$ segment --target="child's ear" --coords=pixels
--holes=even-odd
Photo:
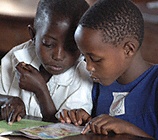
[[[136,47],[136,44],[132,42],[128,41],[130,42],[126,42],[124,45],[124,51],[125,55],[129,57],[129,56],[133,56],[136,52],[138,49],[138,47]]]
[[[30,25],[28,25],[28,28],[29,34],[32,40],[34,41],[35,37],[35,32],[34,28]]]

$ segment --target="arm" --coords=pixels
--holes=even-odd
[[[33,67],[33,66],[26,64],[22,63],[19,63],[16,68],[20,74],[19,87],[25,90],[33,92],[36,96],[37,99],[39,103],[40,108],[43,118],[43,120],[48,121],[54,121],[55,119],[55,117],[56,109],[52,100],[50,96],[49,91],[47,87],[46,82],[43,77],[38,70]]]
[[[0,113],[1,119],[3,119],[7,121],[9,125],[10,124],[11,124],[16,121],[20,121],[22,117],[24,117],[26,113],[25,108],[25,106],[23,102],[19,97],[15,97],[6,95],[0,95],[0,108],[1,106]]]
[[[152,138],[151,136],[150,136],[142,130],[134,125],[128,122],[111,116],[104,114],[102,115],[101,115],[92,119],[92,120],[88,122],[84,129],[83,128],[82,134],[84,134],[90,130],[95,133],[101,134],[108,135],[109,132],[112,131],[116,134],[127,134],[139,136],[143,137]]]
[[[33,93],[35,93],[37,98],[39,102],[40,107],[42,115],[43,115],[43,121],[56,121],[55,113],[57,112],[57,111],[53,102],[53,101],[50,96],[47,86],[45,88],[44,86],[40,89],[39,90],[39,91]]]

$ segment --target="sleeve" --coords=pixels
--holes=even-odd
[[[13,62],[12,57],[12,50],[10,51],[1,59],[1,63],[0,76],[0,94],[2,94],[6,95],[8,92],[11,85],[11,81],[12,81],[14,77],[14,72],[12,71],[14,71],[13,67],[13,63],[11,62]]]
[[[69,110],[76,109],[80,109],[80,108],[84,109],[87,113],[91,115],[92,107],[92,98],[91,94],[92,90],[92,81],[89,76],[87,71],[86,70],[85,65],[84,61],[83,63],[80,63],[76,70],[76,74],[74,79],[73,84],[70,85],[68,90],[71,92],[60,107],[57,113],[56,114],[56,118],[57,116],[61,110],[65,109]]]
[[[19,88],[18,84],[17,86],[18,81],[17,80],[17,75],[18,77],[17,72],[15,66],[20,62],[15,55],[15,51],[16,52],[20,50],[24,50],[25,47],[26,49],[30,47],[31,48],[30,44],[32,43],[30,41],[26,42],[17,46],[13,47],[1,60],[1,64],[0,77],[0,94],[8,94],[10,90],[11,92],[11,87],[13,87],[18,90]],[[30,58],[23,55],[22,57],[26,59],[28,59]],[[16,95],[18,94],[14,93],[12,93]]]

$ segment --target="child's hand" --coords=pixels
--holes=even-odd
[[[18,97],[11,97],[9,100],[4,103],[1,107],[1,118],[7,121],[8,123],[8,124],[12,125],[12,123],[16,121],[20,121],[22,117],[24,117],[26,115],[25,106],[22,100]]]
[[[108,135],[109,132],[112,131],[116,133],[116,134],[120,134],[125,133],[128,125],[127,124],[125,121],[121,120],[111,116],[105,114],[94,118],[88,122],[82,132],[82,134],[84,134],[89,131],[91,130],[91,131],[95,133]]]
[[[20,78],[19,79],[19,87],[25,90],[30,91],[36,93],[41,90],[41,88],[45,87],[46,86],[46,82],[45,82],[43,77],[42,76],[39,71],[32,66],[28,64],[23,63],[25,62],[20,62],[16,67],[17,71],[18,70]]]
[[[68,123],[72,123],[76,125],[80,125],[84,123],[89,121],[91,118],[91,117],[85,110],[81,109],[67,110],[63,109],[58,116],[59,116],[58,118],[61,122],[66,123],[64,122]]]
[[[138,136],[147,137],[151,138],[151,136],[150,136],[139,128],[132,124],[128,122],[121,119],[116,118],[105,114],[99,116],[94,118],[88,122],[84,128],[81,133],[84,134],[91,130],[93,133],[100,134],[108,135],[109,132],[112,132],[116,134],[129,134]]]

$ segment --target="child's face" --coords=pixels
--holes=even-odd
[[[103,42],[103,38],[101,32],[96,30],[92,30],[92,29],[80,26],[79,25],[75,33],[75,39],[79,49],[85,56],[87,63],[87,69],[90,73],[92,78],[95,82],[98,82],[104,85],[109,85],[119,78],[120,76],[124,74],[125,69],[127,69],[129,63],[124,54],[124,50],[122,44],[116,47],[111,44]]]
[[[60,74],[64,72],[74,65],[80,54],[79,50],[72,52],[67,48],[75,47],[76,44],[75,43],[74,39],[73,32],[70,27],[70,23],[68,19],[66,18],[62,18],[56,17],[54,16],[52,22],[48,21],[45,22],[41,27],[37,29],[35,37],[35,43],[36,51],[37,55],[41,62],[43,66],[49,73],[53,75]]]

